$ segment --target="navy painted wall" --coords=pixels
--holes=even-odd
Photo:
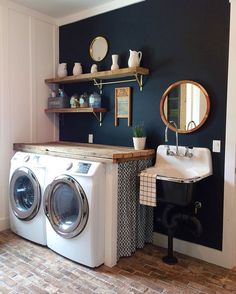
[[[227,90],[227,72],[230,4],[225,0],[148,0],[140,3],[60,27],[60,62],[67,62],[69,74],[72,74],[73,62],[82,62],[84,72],[89,72],[93,62],[89,55],[89,45],[93,38],[100,35],[105,36],[109,43],[109,52],[105,59],[97,65],[99,70],[109,70],[111,65],[111,54],[120,54],[120,67],[126,67],[129,54],[128,49],[143,51],[141,65],[150,69],[150,76],[146,79],[144,88],[141,93],[136,84],[130,84],[110,85],[103,88],[102,105],[110,110],[104,117],[103,124],[100,128],[92,114],[66,114],[60,122],[60,140],[87,142],[89,132],[94,134],[94,143],[132,146],[132,130],[127,126],[127,120],[120,120],[119,128],[114,126],[114,88],[121,86],[132,86],[132,109],[133,125],[137,122],[144,122],[147,138],[147,146],[155,148],[164,142],[164,131],[165,127],[159,115],[159,104],[162,94],[169,85],[178,80],[187,79],[194,80],[203,85],[209,94],[211,101],[211,110],[210,115],[205,125],[197,131],[191,134],[179,134],[180,145],[188,145],[212,148],[212,139],[219,139],[222,143],[222,150],[220,154],[212,153],[214,175],[206,180],[199,184],[197,199],[201,201],[203,206],[199,213],[199,217],[203,225],[203,236],[199,239],[193,238],[187,231],[179,233],[180,238],[193,241],[214,248],[221,249],[222,245],[223,197],[226,104]],[[75,93],[92,92],[97,89],[89,83],[83,83],[64,86],[68,95]],[[169,138],[171,143],[175,143],[174,133],[170,132]],[[155,231],[162,230],[155,221]]]

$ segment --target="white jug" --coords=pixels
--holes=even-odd
[[[59,78],[61,78],[67,76],[67,64],[65,63],[61,63],[58,65],[58,69],[57,73]]]
[[[74,64],[73,71],[73,75],[78,75],[82,74],[82,68],[81,63],[79,63],[75,62]]]
[[[140,66],[140,62],[142,57],[142,52],[140,51],[137,52],[137,51],[128,50],[130,51],[130,56],[128,62],[128,66],[131,67],[136,67]]]

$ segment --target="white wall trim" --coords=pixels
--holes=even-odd
[[[1,218],[0,221],[0,231],[2,231],[10,228],[10,223],[9,218]]]
[[[58,26],[60,26],[78,21],[84,19],[97,15],[114,10],[120,8],[134,4],[145,1],[146,0],[114,0],[110,2],[105,4],[96,6],[90,9],[84,10],[80,12],[64,17],[60,18],[56,22]]]
[[[56,19],[41,13],[34,10],[26,7],[22,5],[19,5],[11,1],[7,0],[0,0],[0,5],[2,5],[10,9],[15,10],[22,13],[35,18],[46,22],[52,24],[56,24]]]
[[[235,81],[236,71],[236,1],[231,1],[230,29],[229,54],[228,83],[227,108],[226,119],[226,138],[225,145],[226,143],[225,156],[225,169],[224,202],[224,213],[223,236],[223,250],[231,268],[236,265],[236,213],[235,215],[236,207],[236,182],[235,178],[236,156],[236,133],[235,129],[236,121],[235,111],[236,107],[235,95],[236,91],[236,85]]]
[[[54,51],[53,49],[54,55],[54,71],[53,76],[56,76],[58,64],[59,64],[59,28],[60,27],[56,26],[54,28]],[[56,113],[55,113],[53,118],[54,130],[54,135],[53,133],[54,138],[52,138],[56,141],[60,140],[59,139],[59,119]],[[56,85],[55,87],[57,87]]]
[[[199,259],[215,264],[219,265],[226,268],[230,268],[234,267],[229,264],[227,258],[226,260],[224,259],[222,251],[214,249],[200,245],[192,243],[174,238],[173,245],[174,251],[193,257]],[[153,239],[153,243],[161,247],[167,248],[167,236],[164,235],[159,233],[154,233]]]

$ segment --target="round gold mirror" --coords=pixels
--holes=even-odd
[[[207,92],[201,85],[196,82],[187,80],[182,80],[170,85],[163,95],[160,102],[160,114],[162,119],[164,123],[170,127],[174,132],[176,129],[173,125],[173,121],[177,126],[179,133],[190,133],[195,131],[201,127],[205,122],[209,114],[210,108],[210,100]]]
[[[108,44],[107,40],[103,37],[99,36],[99,37],[94,38],[90,45],[90,55],[93,60],[97,62],[98,62],[104,59],[108,51]]]

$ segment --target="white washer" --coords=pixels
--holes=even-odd
[[[43,155],[21,152],[17,152],[13,157],[11,161],[10,176],[9,187],[10,185],[10,226],[12,231],[21,236],[29,240],[42,245],[46,245],[46,219],[43,208],[43,195],[45,188],[46,166],[49,158],[45,155]]]
[[[105,166],[101,163],[61,158],[55,158],[52,167],[47,176],[47,181],[50,182],[45,191],[44,204],[45,213],[47,217],[46,223],[47,239],[47,244],[49,248],[67,258],[90,267],[96,267],[104,263],[104,228],[105,224],[104,220],[105,180]]]

